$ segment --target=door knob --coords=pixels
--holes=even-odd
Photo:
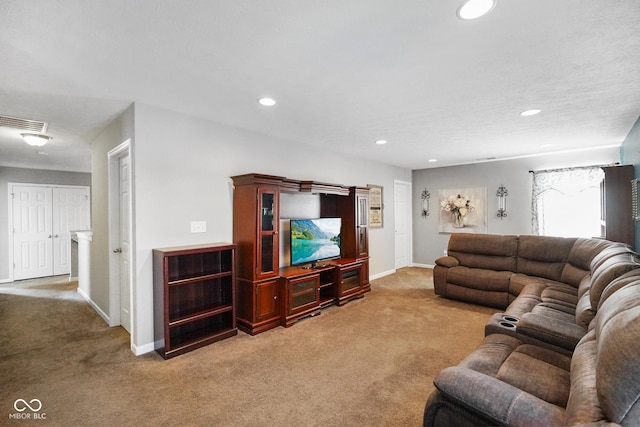
[[[115,248],[114,250],[113,248],[113,253],[121,253],[122,251],[122,249],[120,248]]]

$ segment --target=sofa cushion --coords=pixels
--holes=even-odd
[[[573,245],[567,257],[566,262],[561,274],[561,282],[568,283],[575,287],[579,286],[584,277],[590,273],[590,269],[593,258],[605,248],[612,243],[606,240],[578,238]]]
[[[449,239],[447,252],[448,256],[452,256],[459,260],[460,264],[468,267],[507,271],[515,271],[518,245],[518,236],[457,233],[452,233]]]
[[[563,424],[565,412],[563,408],[545,401],[518,388],[488,375],[466,368],[457,366],[446,368],[441,371],[434,381],[436,387],[444,397],[451,400],[464,408],[466,413],[471,410],[471,414],[481,414],[483,418],[493,420],[488,424],[482,425],[545,426],[558,426]],[[455,418],[451,424],[444,425],[460,426],[459,418]]]
[[[612,256],[608,258],[601,263],[592,271],[591,286],[589,290],[592,309],[599,306],[599,301],[603,291],[614,279],[632,270],[640,268],[640,264],[637,263],[636,258],[632,253],[626,253]]]
[[[609,258],[616,255],[626,254],[628,255],[633,253],[632,249],[627,245],[622,243],[614,242],[610,242],[610,244],[606,247],[593,258],[591,263],[590,270],[592,272],[600,266],[604,262]]]
[[[447,282],[468,287],[474,289],[478,289],[490,291],[507,291],[509,287],[509,279],[513,273],[506,271],[499,271],[477,268],[472,268],[461,266],[449,268],[447,275]]]
[[[567,238],[543,236],[519,236],[517,263],[517,268],[516,272],[525,274],[531,276],[536,276],[553,280],[559,282],[562,278],[562,273],[567,259],[576,239],[572,238]]]
[[[590,271],[592,262],[595,257],[606,248],[610,247],[612,245],[619,245],[619,243],[613,243],[607,240],[599,239],[577,238],[567,258],[567,263],[581,270]]]
[[[619,289],[628,285],[632,283],[640,281],[640,269],[634,269],[618,277],[611,282],[604,290],[601,295],[598,308],[599,309],[605,301]]]
[[[640,421],[640,364],[637,359],[640,354],[640,298],[640,282],[634,282],[613,293],[602,305],[593,321],[597,345],[596,374],[596,385],[603,412],[608,420],[624,425],[637,425]]]
[[[568,350],[572,352],[582,337],[587,333],[587,329],[576,324],[574,319],[565,320],[551,316],[536,306],[533,312],[524,314],[517,326],[517,332],[536,339],[542,342]]]
[[[464,359],[458,366],[444,369],[433,382],[443,395],[470,409],[495,420],[495,424],[506,425],[561,425],[564,419],[564,407],[569,396],[569,378],[570,358],[541,347],[525,344],[517,338],[499,334],[493,334],[487,336],[476,350]]]
[[[569,395],[570,383],[570,358],[542,347],[524,344],[517,347],[507,358],[498,371],[496,378],[520,389],[545,401],[562,407],[566,406]],[[535,381],[532,381],[532,375],[535,375]]]

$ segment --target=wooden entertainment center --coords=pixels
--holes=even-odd
[[[342,305],[353,299],[363,297],[365,292],[370,291],[368,265],[368,187],[353,187],[309,181],[297,181],[282,177],[252,173],[232,177],[234,185],[233,216],[233,242],[237,247],[236,284],[237,296],[236,301],[237,327],[252,336],[278,326],[288,327],[303,317],[318,314],[322,308],[335,304]],[[341,258],[327,261],[321,266],[306,268],[299,266],[280,267],[281,195],[290,195],[289,200],[296,204],[296,195],[316,195],[319,199],[319,218],[341,218],[342,223],[340,240]]]

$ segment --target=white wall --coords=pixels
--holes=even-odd
[[[619,147],[603,149],[541,156],[512,160],[499,161],[460,166],[417,170],[413,171],[413,225],[414,263],[431,266],[438,257],[442,256],[448,244],[449,233],[438,233],[439,206],[438,190],[487,187],[488,223],[487,232],[493,234],[531,234],[531,208],[532,176],[528,170],[535,170],[577,166],[610,164],[620,161]],[[508,189],[507,206],[507,217],[503,219],[497,217],[497,202],[496,191],[501,183]],[[421,193],[425,188],[431,193],[430,203],[431,213],[428,217],[421,217]]]
[[[11,276],[9,261],[11,248],[9,246],[9,236],[8,231],[9,211],[10,207],[8,195],[8,182],[40,184],[75,185],[90,185],[91,181],[91,175],[87,173],[58,171],[52,170],[41,170],[22,168],[17,168],[0,166],[0,282],[4,281],[8,281]]]
[[[147,349],[154,339],[153,320],[152,249],[169,246],[232,240],[232,185],[231,176],[254,172],[282,176],[299,180],[310,180],[360,186],[375,184],[385,186],[385,228],[370,230],[370,271],[372,276],[394,269],[393,208],[393,179],[411,181],[411,174],[409,170],[358,159],[346,158],[339,154],[298,143],[285,142],[247,131],[141,104],[135,104],[134,176],[135,210],[135,269],[134,302],[137,312],[134,341],[135,347]],[[207,233],[190,233],[190,224],[192,220],[207,221]]]

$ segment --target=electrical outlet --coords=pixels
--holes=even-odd
[[[190,225],[191,229],[191,233],[202,233],[206,232],[206,221],[191,221]]]

